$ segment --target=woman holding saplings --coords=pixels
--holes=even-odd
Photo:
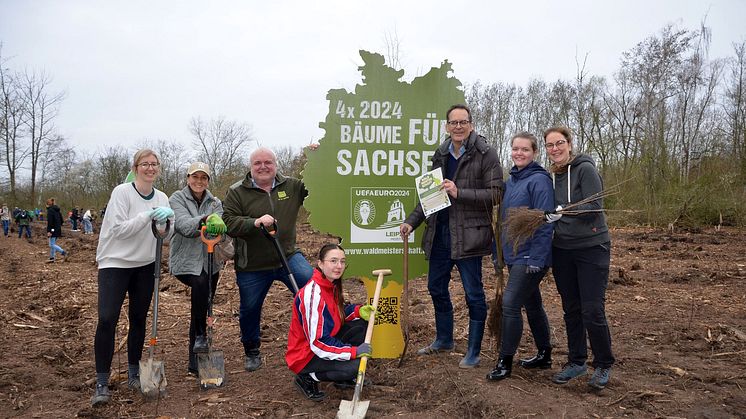
[[[503,296],[502,332],[499,357],[496,367],[486,376],[490,380],[501,380],[511,376],[513,359],[519,344],[523,329],[521,309],[525,307],[528,321],[538,352],[533,358],[521,360],[519,364],[525,368],[540,368],[545,369],[551,367],[551,348],[548,318],[544,309],[539,285],[551,264],[552,224],[546,223],[516,249],[505,234],[502,238],[504,260],[509,269],[509,277]],[[520,207],[550,211],[554,209],[554,199],[551,178],[548,172],[534,160],[538,150],[538,140],[533,134],[522,132],[511,138],[511,158],[514,164],[510,172],[510,177],[506,183],[501,212],[501,218],[504,222],[509,208]]]
[[[297,375],[294,381],[297,388],[310,400],[322,401],[326,394],[318,389],[318,381],[333,381],[337,387],[353,387],[362,356],[370,356],[372,352],[370,344],[364,342],[368,322],[374,306],[346,304],[343,297],[342,278],[346,265],[344,249],[336,244],[326,244],[320,249],[317,266],[311,278],[295,297],[292,318],[288,338],[286,361],[290,369]]]
[[[576,215],[567,215],[563,217],[561,213],[551,212],[546,215],[547,221],[554,224],[554,234],[552,246],[552,269],[558,291],[562,299],[568,346],[568,363],[552,379],[554,383],[563,384],[587,373],[587,352],[586,334],[590,342],[593,358],[591,365],[596,369],[587,384],[594,389],[603,389],[609,381],[611,368],[614,362],[611,346],[611,337],[605,313],[605,296],[608,280],[610,257],[610,239],[601,198],[573,208],[573,211],[586,212]],[[557,211],[571,203],[576,203],[601,192],[603,188],[601,177],[591,157],[584,154],[573,154],[571,131],[565,127],[552,127],[545,131],[544,138],[547,153],[552,163],[550,169],[553,178],[555,202]]]
[[[207,353],[209,349],[206,331],[208,305],[216,292],[220,270],[223,266],[223,262],[213,261],[212,278],[206,273],[209,271],[207,249],[201,238],[201,227],[205,225],[208,235],[225,235],[226,226],[222,219],[223,210],[222,202],[208,190],[211,173],[209,165],[202,162],[194,162],[188,167],[185,187],[173,193],[168,201],[175,214],[174,233],[169,252],[169,261],[170,271],[178,280],[191,288],[191,312],[189,332],[188,363],[188,374],[198,375],[197,353]]]

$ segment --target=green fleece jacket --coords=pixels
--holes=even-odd
[[[223,203],[224,213],[223,217],[228,229],[228,235],[235,238],[235,251],[234,262],[236,271],[259,271],[281,267],[281,261],[273,245],[254,224],[255,220],[266,214],[273,216],[277,220],[278,228],[276,236],[287,258],[299,251],[296,247],[296,224],[298,212],[308,192],[301,180],[276,174],[275,184],[270,194],[254,185],[250,173],[243,180],[231,186]]]

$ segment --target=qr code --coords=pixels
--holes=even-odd
[[[378,307],[375,324],[377,325],[382,324],[391,324],[395,325],[399,324],[399,308],[398,297],[379,297]],[[370,305],[374,302],[370,299]]]

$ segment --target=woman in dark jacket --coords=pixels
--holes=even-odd
[[[61,236],[62,225],[63,221],[60,209],[55,203],[55,198],[49,198],[47,201],[47,235],[49,239],[50,255],[47,262],[51,263],[55,262],[56,253],[60,253],[64,259],[67,255],[66,251],[56,244],[56,240]]]
[[[500,380],[511,376],[513,358],[517,350],[523,330],[521,309],[525,307],[529,325],[539,353],[532,358],[521,360],[520,365],[526,368],[540,368],[545,369],[551,367],[551,348],[548,318],[544,309],[539,285],[551,264],[552,224],[545,224],[528,240],[515,250],[512,244],[504,235],[502,241],[504,260],[509,270],[509,279],[503,295],[502,333],[499,358],[496,367],[486,376],[490,380]],[[504,222],[509,208],[524,207],[546,211],[554,210],[554,199],[551,179],[548,172],[533,160],[538,151],[538,139],[526,131],[514,136],[511,141],[511,157],[514,163],[507,182],[501,210],[501,218]]]
[[[610,236],[603,212],[590,212],[575,216],[563,216],[559,214],[550,214],[547,219],[555,225],[552,251],[553,273],[558,291],[562,299],[568,346],[568,362],[559,373],[553,377],[553,383],[562,384],[587,373],[586,363],[588,356],[586,339],[590,340],[593,357],[592,366],[596,369],[588,383],[593,389],[603,389],[609,381],[610,370],[615,360],[611,348],[611,337],[605,313],[605,296],[608,280],[610,257]],[[582,200],[602,191],[603,187],[601,177],[590,156],[583,154],[573,155],[571,132],[565,127],[552,127],[545,131],[544,136],[546,149],[552,164],[550,168],[553,178],[555,203],[559,208]],[[599,210],[603,207],[601,199],[573,208],[573,210]]]

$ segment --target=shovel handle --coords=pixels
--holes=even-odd
[[[274,239],[278,230],[277,222],[275,221],[274,221],[270,231],[264,224],[260,224],[260,229],[264,236],[269,239],[272,240]]]
[[[372,337],[376,314],[381,291],[383,283],[384,276],[391,275],[392,271],[388,269],[373,270],[373,274],[378,276],[372,304],[374,309],[369,319],[364,342],[370,344]],[[360,398],[364,380],[368,357],[364,355],[361,359],[358,372],[355,389],[352,401],[353,410]]]
[[[162,232],[158,229],[157,224],[158,224],[156,220],[152,220],[151,227],[151,229],[153,233],[156,238],[164,239],[167,237],[170,230],[170,226],[171,224],[170,219],[167,219],[165,223],[165,228],[163,232]]]
[[[206,226],[202,226],[200,230],[200,237],[202,242],[206,244],[208,253],[214,253],[214,246],[219,243],[222,237],[221,235],[217,235],[211,239],[207,237],[206,232]]]

